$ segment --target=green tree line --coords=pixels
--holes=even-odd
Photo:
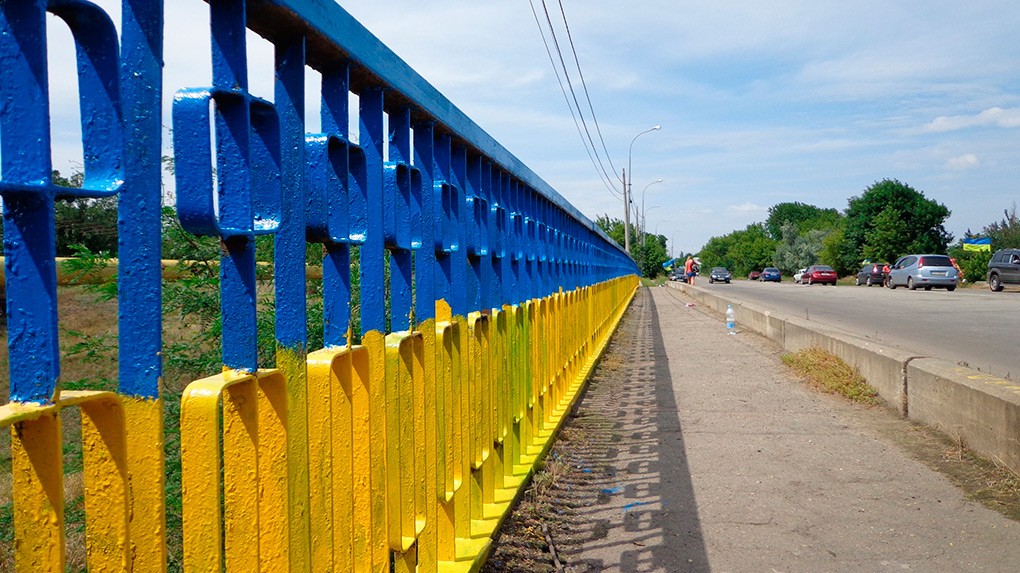
[[[844,211],[794,202],[781,203],[770,207],[766,220],[709,240],[699,253],[703,267],[725,266],[738,276],[773,265],[788,274],[812,264],[829,264],[841,277],[856,273],[864,262],[891,262],[908,253],[947,253],[957,259],[967,281],[983,280],[991,252],[964,251],[962,238],[954,244],[952,235],[943,226],[951,212],[947,207],[908,185],[894,179],[886,179],[870,185],[859,196],[851,197]],[[1004,211],[1004,219],[989,224],[978,233],[966,232],[964,238],[991,237],[992,251],[1003,248],[1020,247],[1020,225],[1014,204],[1011,210]]]

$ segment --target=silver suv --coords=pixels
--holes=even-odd
[[[1002,291],[1005,284],[1020,284],[1020,249],[1003,249],[994,253],[988,264],[987,281],[990,289],[994,292],[998,292]]]
[[[898,286],[905,286],[912,290],[921,287],[929,291],[934,287],[943,288],[950,292],[956,290],[958,278],[958,272],[947,255],[924,254],[903,256],[895,262],[890,271],[887,285],[894,290]]]

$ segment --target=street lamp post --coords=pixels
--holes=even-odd
[[[644,186],[642,193],[641,205],[642,213],[642,218],[639,222],[638,221],[642,237],[645,233],[646,227],[645,228],[646,223],[643,217],[644,209],[644,201],[645,193],[649,187],[655,184],[660,183],[664,180],[660,178]]]
[[[628,154],[628,167],[623,179],[624,201],[625,211],[624,215],[625,235],[625,249],[629,255],[631,251],[630,244],[630,206],[631,196],[630,191],[633,178],[632,173],[632,152],[634,143],[638,137],[644,134],[662,129],[660,125],[656,125],[635,135],[630,144]]]
[[[654,231],[654,235],[658,236],[657,229],[658,231],[658,226],[665,222],[667,222],[670,220],[667,218],[663,220],[658,222],[657,221]]]

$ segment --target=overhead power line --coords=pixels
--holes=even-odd
[[[559,59],[559,66],[554,56],[533,0],[529,0],[533,14],[556,77],[580,137],[591,162],[606,188],[618,199],[622,199],[615,189],[615,167],[613,167],[613,176],[608,173],[588,128],[584,112],[580,105],[567,68],[545,0],[541,0],[548,26],[548,30]],[[571,39],[570,43],[576,66],[580,75],[580,65]],[[594,110],[585,85],[585,94],[594,120]],[[566,27],[566,16],[560,3],[562,17]],[[601,141],[602,137],[595,120],[595,124]],[[606,150],[606,159],[613,165]],[[604,140],[602,146],[605,151]],[[582,85],[584,85],[582,74]]]
[[[568,39],[577,69],[578,74],[597,134],[612,172],[614,175],[618,172],[613,164],[602,134],[600,127],[586,84],[572,36],[564,9],[562,0],[558,0],[560,9]]]

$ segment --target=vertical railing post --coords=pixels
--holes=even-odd
[[[281,225],[275,236],[274,261],[276,360],[285,377],[287,402],[286,420],[288,543],[290,571],[311,571],[310,555],[308,450],[307,327],[305,261],[306,237],[304,187],[305,157],[304,102],[305,41],[301,35],[276,44],[276,67],[275,106],[280,118],[281,180]]]

